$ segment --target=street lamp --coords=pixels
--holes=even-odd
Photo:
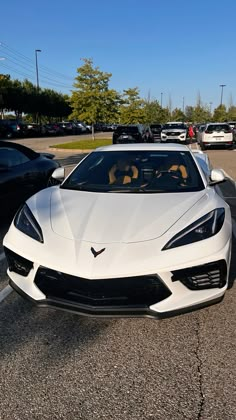
[[[224,84],[219,85],[221,88],[221,97],[220,106],[222,106],[223,94],[223,88],[227,85]]]
[[[162,106],[162,100],[163,92],[161,92],[161,108]]]
[[[38,64],[37,53],[42,51],[40,49],[36,49],[35,52],[36,69],[36,73],[37,87],[37,93],[39,93],[39,81],[38,68]],[[40,119],[39,114],[37,111],[36,117],[36,121],[37,123],[39,122],[40,124]]]
[[[211,116],[212,106],[212,102],[209,102],[210,108],[210,114]]]
[[[35,52],[36,69],[36,73],[37,87],[37,91],[39,91],[39,81],[38,68],[38,64],[37,53],[42,51],[40,49],[36,49]]]

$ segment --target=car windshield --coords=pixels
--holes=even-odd
[[[187,128],[186,125],[182,124],[175,123],[171,124],[165,124],[163,127],[163,129],[185,129]]]
[[[204,188],[204,184],[197,167],[190,152],[172,151],[151,151],[134,150],[130,151],[95,151],[88,155],[77,167],[59,188],[74,190],[99,192],[130,193],[171,193],[200,191]]]

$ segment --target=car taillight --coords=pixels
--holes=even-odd
[[[205,129],[205,133],[208,134],[212,134],[212,131],[206,130]]]
[[[16,127],[17,130],[20,130],[20,126],[18,124]]]

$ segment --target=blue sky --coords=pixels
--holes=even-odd
[[[37,3],[29,0],[12,0],[1,5],[0,58],[0,73],[10,73],[12,78],[24,79],[26,75],[35,83],[35,48],[43,51],[38,54],[39,76],[40,87],[50,87],[61,92],[70,93],[77,68],[81,66],[83,57],[92,58],[95,65],[103,71],[112,73],[110,86],[120,92],[130,87],[139,87],[141,97],[161,100],[161,91],[163,106],[167,106],[171,98],[172,108],[190,105],[195,105],[199,94],[203,104],[213,108],[219,105],[221,91],[220,84],[224,84],[223,101],[227,107],[232,102],[236,106],[236,56],[235,52],[236,32],[236,0],[227,0],[220,2],[209,0],[161,0],[120,0],[116,2],[106,0],[94,1],[68,0],[64,3],[53,0],[41,0]]]

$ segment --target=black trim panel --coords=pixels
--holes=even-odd
[[[88,308],[86,304],[86,311],[84,306],[80,305],[67,304],[69,303],[57,300],[51,300],[47,299],[39,301],[34,300],[21,289],[10,279],[9,283],[12,288],[19,294],[24,298],[41,307],[49,307],[61,310],[79,315],[90,317],[130,317],[143,317],[159,319],[164,319],[195,311],[219,303],[224,299],[224,295],[218,298],[202,303],[194,305],[190,307],[182,308],[178,310],[171,311],[163,313],[159,313],[148,308],[144,310],[137,309],[133,308],[120,309],[116,307],[114,308],[110,307],[105,309],[101,308],[94,310],[93,307]]]

